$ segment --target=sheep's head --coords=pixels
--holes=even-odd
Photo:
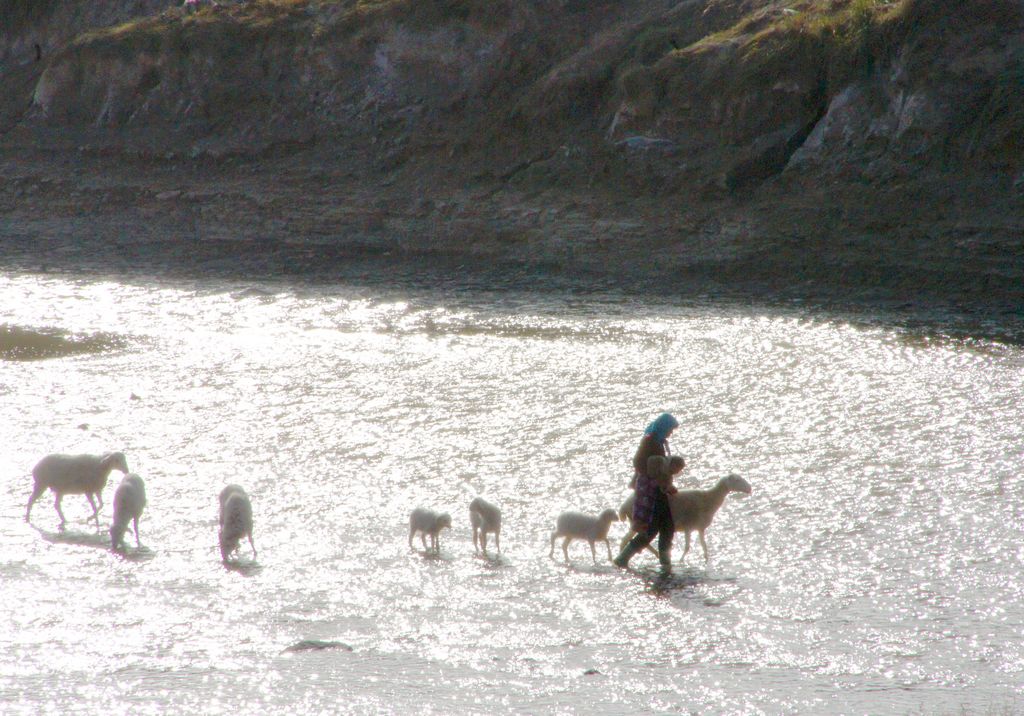
[[[598,517],[598,521],[602,523],[609,524],[613,522],[618,520],[618,513],[615,509],[609,508],[601,512]]]
[[[451,516],[447,513],[441,513],[438,517],[436,523],[436,529],[439,533],[439,531],[444,528],[451,528]]]
[[[751,486],[745,479],[735,474],[729,474],[721,481],[729,492],[739,492],[747,494],[751,494]]]
[[[225,530],[221,529],[218,535],[218,539],[223,562],[227,562],[230,555],[238,548],[239,542],[239,536],[235,534],[228,534]]]
[[[111,551],[117,551],[122,547],[123,539],[127,525],[112,524],[109,530],[111,541]]]
[[[126,475],[129,471],[125,455],[121,452],[114,452],[105,454],[102,460],[104,466],[109,467],[109,469],[117,469]]]

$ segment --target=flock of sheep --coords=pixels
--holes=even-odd
[[[670,495],[668,499],[676,529],[685,535],[684,559],[690,550],[690,532],[697,532],[703,550],[705,562],[710,559],[705,533],[728,494],[732,492],[751,494],[751,487],[745,479],[735,474],[729,474],[707,490],[682,490]],[[556,539],[563,538],[562,549],[565,560],[569,562],[568,547],[574,539],[584,540],[591,546],[592,558],[596,563],[596,543],[604,541],[611,562],[612,554],[608,534],[612,523],[619,520],[631,521],[635,496],[631,494],[618,509],[605,509],[597,517],[573,511],[564,512],[557,517],[555,530],[551,533],[549,557],[553,557]],[[500,553],[501,509],[478,496],[470,504],[469,510],[475,550],[487,554],[487,534],[494,534],[496,547]],[[424,549],[439,553],[439,536],[441,531],[452,526],[450,514],[419,507],[411,513],[409,523],[409,546],[413,546],[414,535],[419,534]],[[621,540],[620,549],[636,534],[631,529]]]
[[[51,454],[39,461],[32,471],[34,485],[26,510],[25,520],[29,521],[33,505],[47,488],[55,494],[55,508],[61,520],[61,530],[66,521],[60,506],[65,494],[85,494],[93,510],[93,519],[99,529],[99,511],[102,507],[102,492],[112,471],[118,469],[124,476],[114,494],[112,522],[109,529],[112,550],[124,550],[124,539],[129,523],[133,525],[137,547],[140,546],[138,523],[146,503],[145,485],[141,477],[129,471],[125,455],[119,451],[100,456]],[[668,497],[676,530],[685,533],[684,559],[690,548],[690,532],[697,531],[707,563],[709,557],[705,533],[729,492],[751,493],[750,484],[739,475],[729,474],[708,490],[681,490]],[[575,538],[587,541],[596,563],[596,542],[604,541],[610,561],[612,557],[608,534],[612,522],[632,519],[634,495],[630,495],[617,510],[607,508],[596,517],[573,511],[561,513],[551,534],[549,556],[553,558],[556,539],[563,538],[562,551],[568,563],[568,546]],[[224,563],[237,550],[243,538],[248,538],[255,559],[256,551],[252,536],[253,520],[250,498],[242,487],[233,484],[225,487],[219,495],[219,547]],[[470,502],[469,512],[475,550],[487,555],[487,536],[493,534],[496,548],[500,554],[501,510],[479,496]],[[420,507],[412,511],[409,521],[409,546],[413,547],[413,538],[418,533],[425,551],[440,552],[439,532],[452,526],[450,514]],[[634,535],[631,531],[621,541],[622,546]]]
[[[145,485],[141,477],[129,471],[125,455],[118,451],[99,456],[82,454],[77,455],[51,454],[39,461],[32,471],[34,486],[26,508],[25,521],[29,521],[33,505],[47,488],[55,494],[54,506],[61,520],[59,528],[63,529],[66,519],[60,506],[65,494],[85,494],[93,510],[92,517],[99,529],[99,511],[102,507],[102,492],[112,471],[118,469],[124,476],[114,494],[112,522],[110,528],[111,549],[117,551],[124,548],[124,538],[129,522],[133,524],[137,547],[140,546],[138,522],[146,505]],[[218,536],[222,560],[226,562],[231,554],[237,550],[243,537],[247,537],[255,558],[256,550],[252,536],[253,524],[250,498],[242,487],[232,484],[225,487],[219,495],[219,531]]]

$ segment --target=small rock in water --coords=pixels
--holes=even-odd
[[[353,651],[352,647],[342,642],[334,641],[310,640],[303,640],[286,648],[284,651],[289,652],[295,652],[311,650],[321,650],[333,648],[339,648],[350,652]]]
[[[88,430],[90,426],[89,425],[88,423],[82,423],[77,426],[79,430]]]
[[[590,668],[590,669],[585,670],[584,675],[588,676],[599,675],[602,673],[600,671],[594,668]]]

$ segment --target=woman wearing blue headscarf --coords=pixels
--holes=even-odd
[[[671,548],[675,530],[666,493],[659,484],[657,476],[648,473],[648,459],[653,456],[669,456],[668,438],[679,424],[675,417],[666,412],[661,414],[647,426],[633,459],[635,499],[632,527],[637,533],[613,561],[617,566],[626,567],[633,556],[649,544],[658,534],[658,550],[660,563],[667,568],[670,564]]]

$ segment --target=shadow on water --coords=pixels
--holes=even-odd
[[[119,550],[112,550],[108,533],[104,530],[91,533],[74,530],[60,530],[56,532],[51,532],[31,524],[34,530],[46,541],[55,544],[65,544],[97,548],[110,551],[115,555],[126,561],[136,563],[148,562],[156,556],[156,552],[145,546],[134,547],[125,547]]]
[[[581,564],[574,562],[565,563],[564,561],[559,561],[567,570],[577,574],[584,574],[597,575],[612,574],[617,572],[619,568],[615,567],[611,562],[583,563]]]
[[[90,533],[67,529],[51,532],[31,524],[34,530],[46,541],[55,544],[68,544],[109,549],[110,545],[109,535],[105,532],[96,532]]]
[[[502,555],[496,554],[476,554],[474,556],[477,561],[481,562],[485,568],[495,570],[510,567],[511,563],[507,558]]]
[[[448,563],[452,563],[456,561],[454,557],[447,555],[442,552],[434,552],[430,550],[424,550],[414,549],[415,554],[422,558],[426,562]]]
[[[234,572],[247,577],[255,576],[262,572],[263,568],[259,563],[251,560],[234,560],[223,563],[225,569],[230,572]]]
[[[225,239],[186,247],[174,238],[140,244],[133,253],[125,253],[122,243],[80,239],[50,247],[53,259],[43,268],[38,259],[42,250],[38,238],[11,238],[0,246],[0,266],[9,272],[67,274],[78,280],[85,273],[101,280],[134,281],[150,286],[154,276],[169,282],[204,280],[284,282],[290,285],[337,286],[340,282],[356,289],[377,290],[383,287],[400,291],[425,288],[436,291],[521,291],[589,296],[644,297],[662,275],[656,271],[639,276],[603,271],[569,270],[540,262],[499,260],[471,267],[462,258],[415,252],[401,256],[326,243],[261,242],[257,251],[251,241]],[[1021,319],[1024,293],[1015,285],[981,291],[943,284],[909,292],[903,284],[835,286],[831,280],[824,283],[807,282],[723,281],[717,271],[712,275],[694,275],[685,280],[674,274],[675,295],[658,294],[658,300],[688,304],[712,302],[715,306],[777,311],[798,316],[841,320],[856,325],[897,328],[911,335],[957,340],[984,339],[1012,345],[1024,345],[1024,323]],[[58,352],[80,347],[67,345],[66,336],[56,336]],[[101,335],[87,338],[101,345],[119,337]],[[274,293],[264,288],[255,288],[256,295]],[[54,350],[48,343],[41,348]]]
[[[647,592],[655,596],[664,597],[683,592],[693,592],[703,587],[711,587],[737,583],[737,578],[732,576],[718,576],[710,575],[705,571],[692,568],[677,568],[669,573],[657,567],[649,568],[631,569],[627,572],[641,578],[644,584]],[[704,606],[721,606],[727,600],[723,598],[704,598]],[[696,593],[691,596],[698,597],[702,595]]]
[[[135,563],[142,563],[150,561],[156,556],[156,552],[145,546],[141,546],[136,548],[126,548],[113,552],[125,561]]]

